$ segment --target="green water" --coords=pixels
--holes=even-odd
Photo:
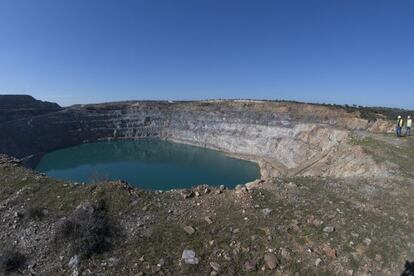
[[[228,187],[234,187],[235,185],[252,181],[260,177],[259,167],[254,163],[229,157],[218,151],[155,139],[145,139],[147,140],[105,142],[85,144],[59,150],[46,154],[41,160],[36,169],[52,177],[70,181],[91,183],[103,180],[125,180],[131,184],[140,187],[149,189],[166,190],[176,188],[187,188],[200,184],[219,185],[223,184]]]

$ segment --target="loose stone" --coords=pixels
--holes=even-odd
[[[257,269],[256,264],[256,262],[252,261],[246,261],[244,265],[244,268],[246,272],[251,272],[256,270]]]
[[[218,272],[220,269],[220,264],[219,264],[215,262],[210,262],[210,266],[216,271]]]
[[[80,263],[80,257],[77,255],[73,255],[75,256],[71,257],[68,264],[69,268],[74,269],[78,267]]]
[[[184,230],[187,234],[191,235],[195,233],[195,229],[191,226],[186,226],[183,228]]]
[[[265,263],[268,268],[272,270],[276,268],[278,264],[276,256],[272,253],[267,253],[266,255],[265,253],[264,259]]]
[[[262,213],[265,217],[269,215],[272,211],[273,210],[269,208],[265,208],[261,210]]]
[[[335,228],[332,226],[327,226],[322,230],[326,233],[331,233],[335,231]]]
[[[322,260],[323,259],[317,258],[315,262],[315,266],[319,266],[321,264]]]
[[[205,220],[208,224],[212,224],[213,222],[210,217],[207,216],[206,215]]]
[[[192,265],[197,264],[199,263],[199,259],[196,257],[196,253],[192,250],[185,249],[182,254],[182,258],[186,264],[190,264]]]

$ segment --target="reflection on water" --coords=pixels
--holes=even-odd
[[[260,177],[260,172],[257,164],[250,162],[229,157],[218,151],[155,139],[146,139],[135,141],[120,141],[85,144],[48,153],[41,160],[36,169],[52,177],[67,180],[82,182],[90,182],[102,180],[110,180],[123,179],[134,185],[150,189],[159,189],[164,190],[176,188],[185,188],[200,184],[219,185],[223,184],[229,187],[248,182]]]

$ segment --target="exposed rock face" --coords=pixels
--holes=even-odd
[[[393,123],[393,122],[381,119],[378,119],[370,125],[368,129],[370,132],[377,133],[394,133],[395,131],[396,123]]]
[[[55,112],[61,109],[61,107],[55,103],[41,101],[37,100],[32,97],[28,95],[0,95],[0,124],[4,122],[11,121],[19,119],[32,117],[34,116],[46,114],[51,112]]]
[[[0,151],[21,158],[32,157],[56,149],[85,142],[90,142],[108,139],[136,139],[146,137],[159,137],[190,144],[221,150],[245,158],[257,161],[261,166],[263,176],[271,176],[283,174],[322,174],[310,168],[316,163],[323,164],[324,160],[336,149],[345,143],[351,130],[365,130],[368,126],[368,121],[360,118],[357,113],[350,113],[338,108],[306,104],[281,102],[243,101],[156,102],[152,101],[141,101],[75,106],[47,114],[0,124]],[[352,175],[365,174],[360,170],[345,173]],[[325,170],[324,175],[335,174],[335,170]]]
[[[258,155],[263,163],[268,163],[272,168],[270,171],[283,171],[295,169],[301,165],[320,157],[342,142],[347,138],[348,134],[346,130],[337,129],[314,123],[300,123],[286,127],[237,123],[218,123],[207,124],[201,122],[193,124],[194,129],[172,129],[167,131],[167,136],[176,141],[200,145],[225,151],[249,156],[253,159]]]

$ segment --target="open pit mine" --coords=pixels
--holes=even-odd
[[[414,267],[414,205],[413,200],[414,140],[410,137],[395,138],[393,116],[410,112],[403,110],[324,105],[281,101],[230,100],[182,101],[134,101],[79,105],[64,107],[23,95],[0,95],[0,273],[16,275],[266,275],[398,275]],[[200,179],[186,189],[171,186],[167,189],[151,189],[137,183],[133,185],[121,177],[115,179],[99,177],[83,182],[66,180],[38,171],[37,166],[50,153],[80,145],[124,141],[146,141],[150,139],[192,146],[191,155],[184,153],[189,175],[205,167],[208,175],[226,176],[226,170],[231,170],[232,177],[244,174],[250,168],[237,164],[229,169],[223,166],[229,162],[250,161],[258,167],[258,173],[248,173],[249,182],[230,187],[221,183],[207,184]],[[135,156],[144,151],[146,160],[157,154],[156,150],[146,151],[141,146],[135,155],[128,147],[122,156]],[[155,173],[167,177],[175,171],[156,167]],[[168,158],[173,163],[177,147],[168,145]],[[95,164],[85,162],[81,154],[70,158],[70,162],[82,159],[84,168]],[[213,150],[208,159],[195,148]]]

